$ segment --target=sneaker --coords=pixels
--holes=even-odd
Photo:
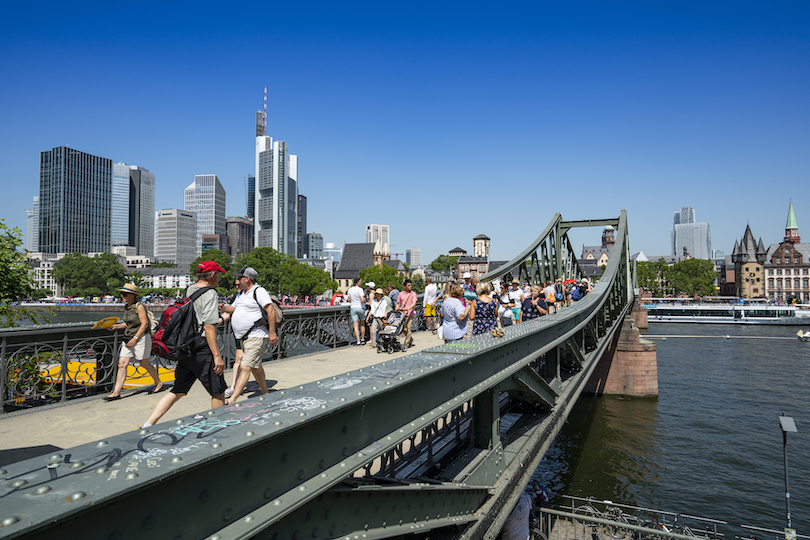
[[[232,387],[229,387],[225,390],[224,395],[227,398],[231,397],[233,395],[234,391],[234,387],[230,386]]]
[[[363,339],[360,343],[360,345],[365,345],[367,342],[364,340]]]

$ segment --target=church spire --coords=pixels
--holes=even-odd
[[[800,243],[800,239],[797,222],[796,221],[792,200],[790,202],[788,214],[786,223],[785,236],[784,241],[795,243]]]

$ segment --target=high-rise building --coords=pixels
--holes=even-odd
[[[247,178],[247,202],[246,215],[248,219],[253,220],[255,216],[255,192],[256,188],[255,175],[251,174]]]
[[[254,230],[253,221],[250,219],[232,216],[227,218],[227,229],[230,245],[230,255],[235,256],[241,253],[246,253],[251,251],[254,246]]]
[[[137,255],[152,257],[154,253],[154,206],[155,178],[154,174],[143,168],[123,163],[114,163],[113,168],[111,219],[111,246],[130,246],[135,247]]]
[[[305,237],[305,243],[304,252],[307,258],[314,259],[320,259],[324,258],[324,249],[323,236],[319,233],[308,233]]]
[[[672,250],[671,255],[682,257],[688,255],[694,258],[709,260],[712,256],[710,225],[704,222],[696,222],[695,211],[692,207],[683,207],[678,211],[674,213],[673,222],[673,229],[671,233],[671,242]]]
[[[305,253],[306,253],[304,245],[307,225],[307,200],[306,196],[298,194],[298,201],[297,224],[297,258],[303,258]]]
[[[40,160],[38,251],[48,253],[79,253],[108,252],[111,245],[111,216],[112,160],[89,154],[63,146],[41,153]]]
[[[375,243],[379,238],[381,245],[389,243],[389,226],[387,225],[371,224],[366,226],[366,243]]]
[[[34,205],[32,209],[23,210],[27,213],[27,230],[26,241],[27,250],[33,253],[38,251],[38,196],[33,198]]]
[[[197,213],[176,209],[164,209],[156,213],[156,234],[155,259],[171,261],[183,270],[187,269],[196,257],[197,221]]]
[[[217,176],[212,174],[207,175],[195,175],[195,181],[185,189],[185,210],[197,213],[197,225],[196,256],[202,255],[202,234],[226,235],[226,193]]]
[[[296,256],[298,247],[297,236],[298,187],[297,172],[297,156],[290,154],[285,141],[274,141],[266,135],[258,135],[256,139],[255,158],[256,191],[255,212],[255,247],[271,247],[282,253]],[[262,132],[259,128],[257,114],[257,133]]]
[[[421,250],[417,248],[412,248],[410,249],[406,249],[406,262],[410,268],[421,266]]]

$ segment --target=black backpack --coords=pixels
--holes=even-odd
[[[193,302],[203,294],[214,287],[203,287],[193,293],[190,297],[186,296],[188,288],[184,292],[184,296],[178,299],[163,312],[154,335],[152,343],[153,352],[158,356],[171,360],[181,360],[188,357],[205,343],[205,337],[200,335],[200,326],[193,308]]]

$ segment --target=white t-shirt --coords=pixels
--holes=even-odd
[[[245,335],[250,329],[256,321],[262,319],[262,312],[272,301],[269,294],[264,288],[255,284],[250,290],[241,292],[237,296],[233,303],[234,311],[231,318],[231,324],[234,331],[234,336],[238,339],[245,337],[252,337],[269,338],[268,328],[264,326],[255,328],[249,335]],[[254,289],[256,292],[256,298],[254,301]],[[270,316],[275,316],[274,312]]]
[[[438,292],[436,284],[431,283],[426,287],[424,292],[423,303],[426,305],[435,305],[438,296]]]
[[[350,303],[350,308],[358,308],[363,307],[362,301],[364,298],[364,294],[363,289],[358,286],[352,286],[347,292],[347,296],[349,297]]]
[[[509,296],[515,303],[515,308],[520,308],[522,305],[523,291],[518,289],[519,290],[513,290],[509,291]]]

